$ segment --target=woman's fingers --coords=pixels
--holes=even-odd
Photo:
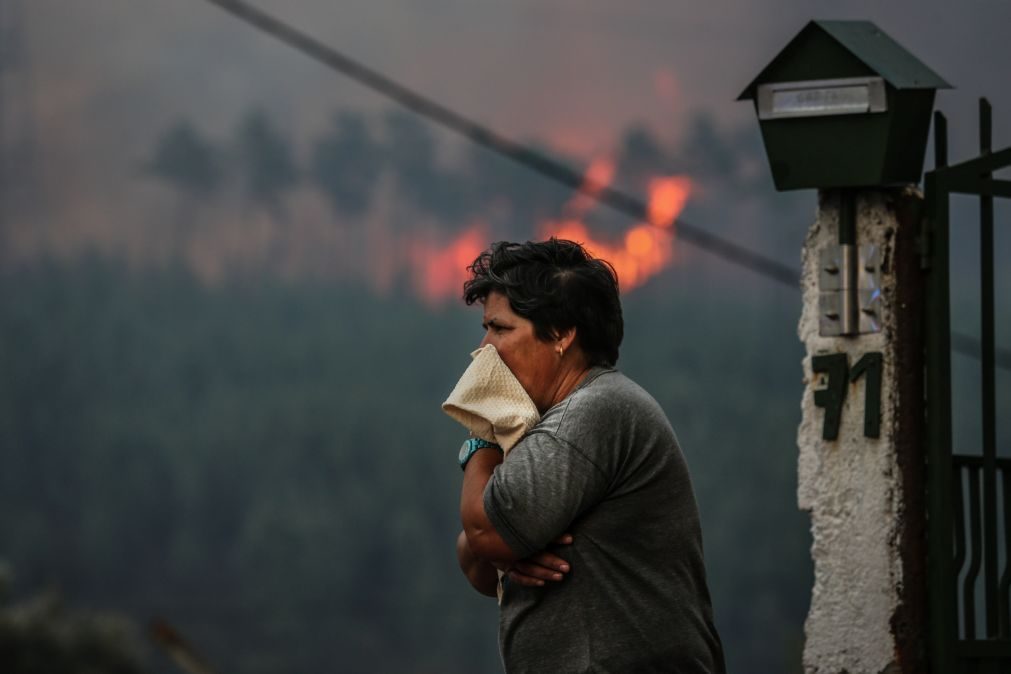
[[[521,561],[533,564],[556,573],[567,573],[570,569],[569,563],[564,559],[558,556],[548,552],[541,552]]]
[[[571,568],[570,564],[564,559],[550,552],[542,551],[510,565],[507,571],[509,579],[519,584],[530,587],[542,587],[547,582],[557,582],[562,580]],[[573,540],[572,534],[563,534],[551,543],[561,545],[570,545]]]
[[[557,574],[557,577],[551,577],[553,574],[531,569],[525,565],[520,564],[512,566],[507,574],[510,580],[519,584],[530,587],[539,587],[543,586],[548,582],[556,582],[564,577],[562,574]]]
[[[509,571],[515,571],[527,576],[537,579],[548,581],[558,581],[563,579],[565,571],[557,567],[538,564],[525,561],[521,561],[514,564]]]
[[[525,586],[542,586],[547,582],[557,582],[563,580],[565,575],[571,568],[567,561],[551,553],[541,552],[514,563],[509,569],[509,578]]]

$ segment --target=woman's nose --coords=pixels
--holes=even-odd
[[[486,332],[484,336],[479,345],[479,348],[483,348],[485,346],[489,343],[490,343],[489,340],[490,332]]]

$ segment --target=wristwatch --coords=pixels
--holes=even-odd
[[[467,463],[478,450],[485,448],[493,448],[502,451],[501,447],[498,445],[480,438],[473,437],[466,440],[461,447],[458,458],[462,470],[464,470]]]

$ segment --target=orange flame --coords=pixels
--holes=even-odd
[[[542,232],[545,237],[552,236],[582,243],[592,256],[606,260],[613,266],[618,277],[620,285],[626,291],[638,286],[663,269],[673,258],[673,237],[670,231],[647,224],[641,224],[630,229],[620,243],[611,243],[592,237],[585,224],[578,220],[555,221],[546,222]]]
[[[599,158],[590,163],[584,176],[583,188],[590,192],[577,194],[564,206],[562,219],[543,222],[540,233],[543,238],[553,237],[580,242],[594,256],[608,261],[615,269],[622,289],[626,291],[641,285],[671,263],[674,258],[674,224],[694,189],[692,181],[684,176],[657,177],[650,180],[647,221],[628,229],[619,241],[609,241],[593,236],[583,221],[584,216],[597,204],[592,195],[597,194],[614,179],[615,163],[608,158]],[[407,260],[417,293],[429,306],[458,298],[469,275],[467,268],[488,245],[487,226],[478,222],[447,242],[438,243],[431,238],[408,243]]]
[[[565,204],[564,211],[568,217],[581,217],[591,210],[597,203],[596,198],[613,180],[616,168],[615,164],[611,159],[604,157],[598,157],[591,162],[584,175],[583,181],[576,195]]]
[[[581,218],[588,209],[578,197],[565,206],[568,217],[561,220],[544,222],[541,231],[542,236],[572,240],[583,244],[591,254],[609,262],[617,273],[621,287],[626,291],[641,285],[672,262],[674,257],[674,236],[673,225],[683,209],[691,193],[694,184],[685,176],[654,177],[649,184],[648,222],[637,225],[626,232],[623,240],[617,244],[593,237]],[[608,160],[595,160],[587,169],[584,185],[595,185],[597,193],[613,179],[614,163]]]
[[[658,227],[670,227],[674,222],[683,209],[691,192],[692,183],[689,178],[682,176],[670,176],[650,179],[649,187],[650,197],[649,201],[648,216],[649,222]]]
[[[459,298],[462,292],[463,283],[471,276],[466,269],[488,245],[486,229],[481,223],[472,226],[446,245],[437,245],[430,242],[417,242],[409,246],[408,255],[416,290],[427,304],[434,305],[446,300]]]

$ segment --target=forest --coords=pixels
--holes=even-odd
[[[481,150],[458,150],[450,162],[440,157],[444,140],[402,112],[376,116],[341,112],[330,130],[300,149],[268,115],[255,110],[237,121],[234,135],[214,137],[184,118],[151,142],[146,161],[131,179],[170,207],[118,228],[162,226],[160,256],[127,254],[112,246],[5,262],[0,271],[0,444],[4,469],[0,472],[0,646],[28,672],[81,671],[90,658],[93,671],[177,672],[151,625],[169,625],[218,672],[499,672],[496,603],[473,592],[458,571],[454,554],[460,474],[455,457],[464,431],[438,409],[481,339],[480,309],[464,307],[455,285],[440,299],[422,294],[406,252],[419,225],[430,226],[434,249],[481,218],[489,239],[536,237],[536,222],[565,213],[574,195]],[[700,508],[711,591],[730,671],[776,674],[798,671],[811,582],[807,517],[796,508],[796,434],[802,385],[797,324],[800,295],[689,247],[677,247],[671,266],[623,295],[626,331],[619,367],[653,394],[671,419],[688,459]],[[642,129],[630,129],[614,158],[616,184],[638,193],[653,175],[690,174],[696,187],[684,217],[793,264],[812,210],[810,201],[772,193],[755,135],[725,130],[701,114],[681,147],[666,147]],[[259,249],[230,249],[212,236],[227,224],[223,213],[240,222],[272,228]],[[386,208],[389,229],[378,250],[399,263],[381,283],[375,277],[374,210]],[[323,219],[343,238],[336,243],[302,227],[316,198],[330,211]],[[613,237],[631,223],[598,209],[580,214],[594,231]]]
[[[56,588],[68,603],[123,614],[144,628],[155,616],[167,620],[201,648],[221,672],[480,672],[497,670],[496,606],[471,590],[456,569],[453,547],[460,473],[454,462],[462,431],[438,409],[481,335],[477,310],[449,307],[435,313],[411,300],[329,285],[264,283],[208,290],[180,270],[138,275],[106,260],[86,259],[69,266],[49,264],[5,274],[0,290],[0,352],[6,385],[0,389],[0,431],[4,468],[0,476],[0,522],[4,557],[13,573],[9,598]],[[731,663],[753,672],[787,672],[798,657],[810,578],[805,517],[794,506],[794,433],[799,412],[799,347],[792,339],[793,306],[758,307],[728,298],[699,312],[690,290],[648,288],[626,298],[627,335],[619,367],[653,393],[675,424],[695,479],[717,619]],[[747,333],[715,329],[730,311]]]

